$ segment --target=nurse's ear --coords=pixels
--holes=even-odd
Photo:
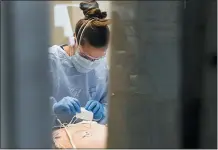
[[[69,37],[69,44],[68,48],[65,49],[65,50],[68,54],[70,56],[74,55],[77,48],[77,42],[75,41],[77,41],[75,37],[75,33],[74,36]]]
[[[78,46],[77,37],[76,39],[76,34],[74,32],[74,44],[75,42],[74,46],[77,47]]]

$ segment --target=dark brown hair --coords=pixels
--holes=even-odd
[[[83,11],[84,17],[85,15],[84,19],[81,19],[77,22],[75,30],[76,37],[78,42],[81,42],[77,44],[79,44],[84,45],[86,41],[87,42],[92,46],[98,48],[99,48],[103,47],[107,45],[109,40],[109,30],[108,25],[112,22],[108,19],[106,19],[108,13],[100,11],[98,3],[94,0],[88,0],[90,1],[85,1],[80,3],[80,9]],[[81,36],[82,33],[82,38]]]

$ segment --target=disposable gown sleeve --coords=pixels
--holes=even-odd
[[[100,101],[104,108],[103,116],[100,120],[99,123],[102,124],[107,124],[108,118],[108,76],[106,82],[103,86],[102,84],[103,94],[100,100]]]
[[[58,89],[59,80],[57,78],[57,68],[55,55],[53,53],[49,53],[49,72],[50,82],[52,89],[52,94],[49,99],[50,99],[50,106],[51,112],[54,116],[53,107],[53,106],[57,101],[56,97],[54,93],[57,93]]]

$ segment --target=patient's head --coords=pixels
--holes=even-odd
[[[94,0],[88,0],[90,1],[82,2],[80,4],[80,8],[83,12],[84,16],[84,18],[79,20],[76,25],[75,31],[75,35],[78,46],[79,44],[79,49],[85,53],[89,56],[96,58],[101,57],[105,55],[105,52],[108,46],[109,40],[109,36],[110,32],[108,26],[110,24],[110,20],[106,19],[107,15],[107,13],[100,10],[98,3]]]

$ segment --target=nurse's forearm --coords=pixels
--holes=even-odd
[[[105,118],[107,115],[108,110],[107,109],[107,105],[103,104],[104,111],[103,114],[104,114],[103,117]]]
[[[56,113],[55,115],[54,111],[53,107],[55,103],[57,103],[56,99],[54,97],[50,97],[50,107],[52,120],[52,123],[55,124],[56,117]]]
[[[104,109],[104,111],[102,117],[98,122],[98,123],[102,124],[106,124],[107,122],[107,114],[108,116],[107,112],[108,114],[108,109],[106,104],[102,104]]]
[[[54,97],[50,97],[50,104],[51,108],[50,106],[51,112],[53,115],[54,113],[53,107],[55,103],[57,103],[56,99]]]

